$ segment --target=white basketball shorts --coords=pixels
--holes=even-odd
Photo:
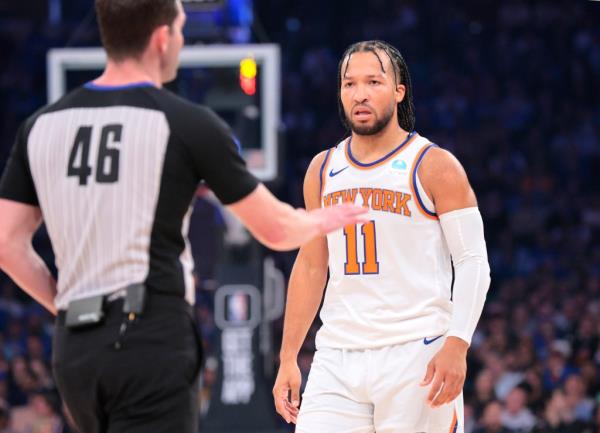
[[[426,373],[427,364],[442,346],[446,336],[437,339],[433,336],[424,340],[414,341],[398,345],[366,350],[353,350],[322,348],[316,352],[302,400],[295,433],[463,433],[463,393],[452,402],[433,409],[425,403],[431,386],[423,387],[419,385]]]

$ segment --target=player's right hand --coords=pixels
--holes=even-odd
[[[301,373],[296,361],[289,361],[287,362],[282,362],[279,369],[273,390],[273,394],[276,411],[284,418],[287,423],[296,423],[299,410],[301,378]]]

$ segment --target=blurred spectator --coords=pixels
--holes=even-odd
[[[507,428],[503,426],[502,419],[503,409],[502,404],[498,401],[491,401],[486,405],[480,422],[480,426],[473,431],[473,433],[511,433]]]
[[[60,404],[58,398],[50,392],[35,392],[30,395],[28,404],[25,406],[13,408],[11,426],[14,433],[61,433],[63,426],[62,420],[59,416],[60,410]]]
[[[528,407],[535,413],[541,412],[544,408],[546,396],[541,377],[536,370],[536,365],[532,365],[530,369],[527,370],[524,381],[519,385],[528,392]]]
[[[502,424],[505,427],[511,432],[518,433],[530,433],[536,424],[536,418],[527,407],[527,393],[522,387],[516,387],[507,396],[504,409],[501,416]]]
[[[568,359],[570,351],[565,341],[555,341],[552,346],[552,350],[547,361],[543,374],[544,386],[546,390],[551,391],[563,385],[563,384],[568,376],[575,373],[576,369],[568,363]]]
[[[585,384],[580,376],[575,374],[568,377],[565,382],[564,389],[564,395],[566,404],[572,410],[574,419],[588,423],[592,420],[594,405],[594,401],[590,398],[587,397]]]
[[[488,405],[490,403],[496,399],[494,388],[494,379],[491,372],[486,369],[480,371],[475,380],[475,388],[472,396],[469,401],[473,408],[476,419],[480,418],[484,410]]]
[[[35,374],[23,356],[14,357],[11,364],[10,403],[15,406],[26,404],[28,399],[28,395],[39,389],[40,385]]]
[[[475,417],[474,408],[468,403],[464,403],[464,433],[472,433],[476,426],[477,418]]]
[[[552,393],[552,397],[548,402],[541,421],[535,431],[535,433],[584,433],[587,428],[587,424],[576,419],[574,412],[569,406],[562,390],[558,389]]]

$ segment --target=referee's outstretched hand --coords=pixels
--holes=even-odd
[[[273,390],[273,394],[276,410],[285,420],[288,424],[291,422],[295,424],[297,422],[297,418],[299,411],[301,376],[300,370],[295,360],[281,363]]]
[[[368,221],[364,215],[368,212],[368,208],[351,204],[342,204],[321,208],[318,192],[307,205],[308,211],[304,209],[295,209],[290,205],[280,201],[271,194],[265,186],[261,184],[249,195],[235,203],[228,205],[228,209],[234,213],[258,240],[266,246],[275,250],[290,250],[298,248],[316,237],[324,235],[348,225],[355,224]]]
[[[364,223],[369,221],[365,215],[369,209],[365,207],[352,204],[342,204],[329,207],[315,209],[308,212],[307,213],[314,221],[319,230],[321,235],[325,235],[340,228],[351,224]]]

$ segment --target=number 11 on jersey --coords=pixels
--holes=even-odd
[[[361,266],[358,261],[357,248],[358,248],[357,229],[357,225],[349,225],[344,228],[344,232],[346,243],[346,262],[344,268],[345,274],[349,275],[368,274],[379,274],[379,264],[377,260],[375,221],[371,221],[360,226],[363,240],[364,252],[364,261]]]

